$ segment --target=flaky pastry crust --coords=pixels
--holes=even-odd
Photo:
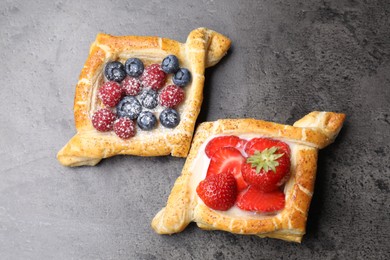
[[[176,181],[170,195],[166,206],[153,218],[152,227],[158,234],[173,234],[181,231],[191,222],[196,222],[200,228],[210,230],[222,230],[238,234],[255,235],[262,237],[271,237],[296,242],[301,242],[305,229],[309,207],[313,193],[316,174],[317,158],[318,150],[332,143],[339,133],[345,119],[345,114],[329,112],[312,112],[299,120],[292,126],[252,119],[226,119],[202,123],[197,130],[188,156],[181,175]],[[211,210],[198,197],[193,187],[197,187],[197,183],[190,183],[194,180],[193,175],[197,174],[193,170],[195,160],[203,150],[205,142],[214,136],[222,134],[228,135],[253,134],[259,136],[272,138],[293,144],[295,148],[291,149],[291,175],[284,189],[286,200],[285,208],[276,214],[262,217],[244,217],[226,214],[222,211]]]
[[[142,36],[113,36],[105,34],[98,34],[96,40],[91,46],[89,56],[82,70],[76,88],[74,103],[74,114],[77,133],[58,153],[57,157],[61,164],[66,166],[95,165],[102,159],[120,154],[146,156],[158,156],[170,154],[179,157],[186,157],[190,148],[195,122],[199,113],[203,97],[204,72],[205,68],[215,65],[226,53],[230,46],[230,39],[216,32],[206,28],[194,29],[189,35],[185,44],[166,38]],[[189,69],[192,75],[192,82],[186,86],[186,97],[184,103],[180,105],[181,122],[175,129],[164,129],[160,127],[149,132],[139,131],[136,136],[127,140],[122,140],[112,132],[102,133],[94,129],[91,122],[91,117],[96,106],[97,89],[103,82],[103,65],[109,61],[118,60],[124,62],[127,58],[134,57],[160,63],[169,53],[177,56],[181,66]]]

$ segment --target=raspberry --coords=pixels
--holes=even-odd
[[[149,87],[156,91],[160,89],[164,86],[166,79],[166,75],[164,71],[163,72],[159,64],[153,64],[147,67],[146,67],[140,79],[141,79],[142,83],[144,87]]]
[[[122,84],[122,88],[124,92],[126,95],[135,96],[139,94],[141,90],[141,85],[140,81],[136,78],[131,77],[127,76],[123,81]]]
[[[121,138],[122,139],[127,139],[131,137],[135,136],[136,126],[135,122],[126,117],[122,117],[114,122],[114,124],[113,128],[117,136]]]
[[[100,88],[98,94],[99,98],[102,100],[103,104],[109,107],[115,107],[120,100],[122,95],[122,89],[120,85],[116,82],[112,81],[111,81],[104,83]]]
[[[104,109],[100,109],[93,114],[92,119],[92,123],[95,129],[102,132],[106,132],[112,130],[113,126],[113,124],[116,118],[115,114],[111,110],[107,108],[102,108]]]
[[[173,85],[168,85],[160,92],[159,99],[160,105],[166,107],[173,108],[179,104],[184,100],[185,94],[183,89],[177,86]]]

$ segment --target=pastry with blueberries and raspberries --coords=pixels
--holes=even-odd
[[[159,125],[158,118],[162,119],[160,126],[168,128],[174,128],[180,124],[179,105],[185,101],[185,88],[191,81],[191,74],[188,69],[180,67],[178,58],[174,55],[169,55],[162,60],[161,64],[154,63],[145,67],[143,61],[137,58],[133,57],[126,60],[125,65],[117,61],[108,62],[105,66],[104,71],[105,82],[98,90],[98,97],[101,102],[101,108],[95,111],[92,116],[92,123],[95,129],[101,132],[106,132],[113,129],[115,122],[124,118],[137,121],[138,130],[149,131],[157,129]],[[122,139],[134,138],[135,134],[127,135],[119,134],[118,137]],[[116,117],[106,117],[104,112],[116,113]],[[133,124],[129,124],[128,127],[134,129]],[[116,109],[110,110],[106,109],[111,107]],[[173,84],[168,84],[171,80]],[[136,130],[131,129],[132,133]],[[170,75],[172,79],[168,79]]]
[[[121,154],[145,156],[153,156],[170,155],[180,157],[186,157],[190,147],[196,119],[199,113],[203,95],[203,88],[205,68],[215,65],[226,53],[230,46],[230,40],[221,34],[206,28],[198,28],[190,33],[185,43],[158,37],[128,36],[113,36],[99,33],[90,50],[90,54],[82,71],[76,87],[74,106],[74,114],[77,133],[58,153],[57,157],[61,164],[67,166],[96,165],[101,159]]]

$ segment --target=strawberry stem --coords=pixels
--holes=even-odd
[[[266,173],[270,170],[272,170],[275,174],[276,172],[276,168],[279,164],[280,163],[276,160],[280,158],[284,155],[284,153],[280,154],[275,153],[279,148],[275,146],[272,146],[274,147],[264,149],[263,151],[255,151],[255,153],[247,159],[246,163],[250,163],[252,168],[256,168],[256,173],[260,173],[260,172],[263,168]]]

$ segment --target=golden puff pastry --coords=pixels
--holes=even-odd
[[[135,36],[113,36],[105,34],[98,34],[96,40],[91,46],[89,56],[83,68],[77,84],[74,102],[74,114],[77,133],[58,153],[57,157],[60,163],[66,166],[96,165],[101,159],[121,154],[144,156],[158,156],[170,154],[179,157],[186,157],[190,148],[195,122],[199,113],[203,97],[204,74],[205,68],[215,65],[226,54],[231,42],[228,38],[216,32],[206,28],[197,28],[190,33],[185,44],[169,39],[157,37]],[[100,85],[104,83],[103,69],[105,64],[110,61],[118,61],[122,62],[131,57],[136,57],[143,61],[145,66],[154,63],[160,63],[166,56],[171,54],[175,55],[178,59],[181,67],[187,68],[190,72],[192,79],[185,89],[185,100],[177,109],[180,113],[181,120],[178,126],[173,129],[162,128],[160,124],[153,131],[138,131],[134,137],[126,140],[121,139],[112,132],[100,132],[94,129],[91,120],[93,113],[99,106],[97,94]],[[173,80],[168,77],[168,81]]]
[[[345,119],[345,114],[329,112],[312,112],[299,120],[292,126],[252,119],[226,119],[202,123],[197,129],[190,152],[183,169],[182,174],[176,181],[169,197],[167,204],[154,218],[151,225],[158,234],[171,234],[180,232],[191,222],[196,222],[200,228],[210,230],[221,230],[239,234],[252,235],[275,238],[296,242],[301,242],[305,229],[308,211],[313,193],[316,174],[317,157],[318,151],[333,142],[338,134]],[[284,187],[285,199],[285,208],[273,214],[261,214],[242,211],[238,209],[223,211],[213,210],[206,206],[196,193],[196,187],[205,176],[210,159],[205,156],[205,144],[214,137],[222,135],[235,135],[242,138],[266,137],[285,142],[291,147],[291,163],[290,176]]]

